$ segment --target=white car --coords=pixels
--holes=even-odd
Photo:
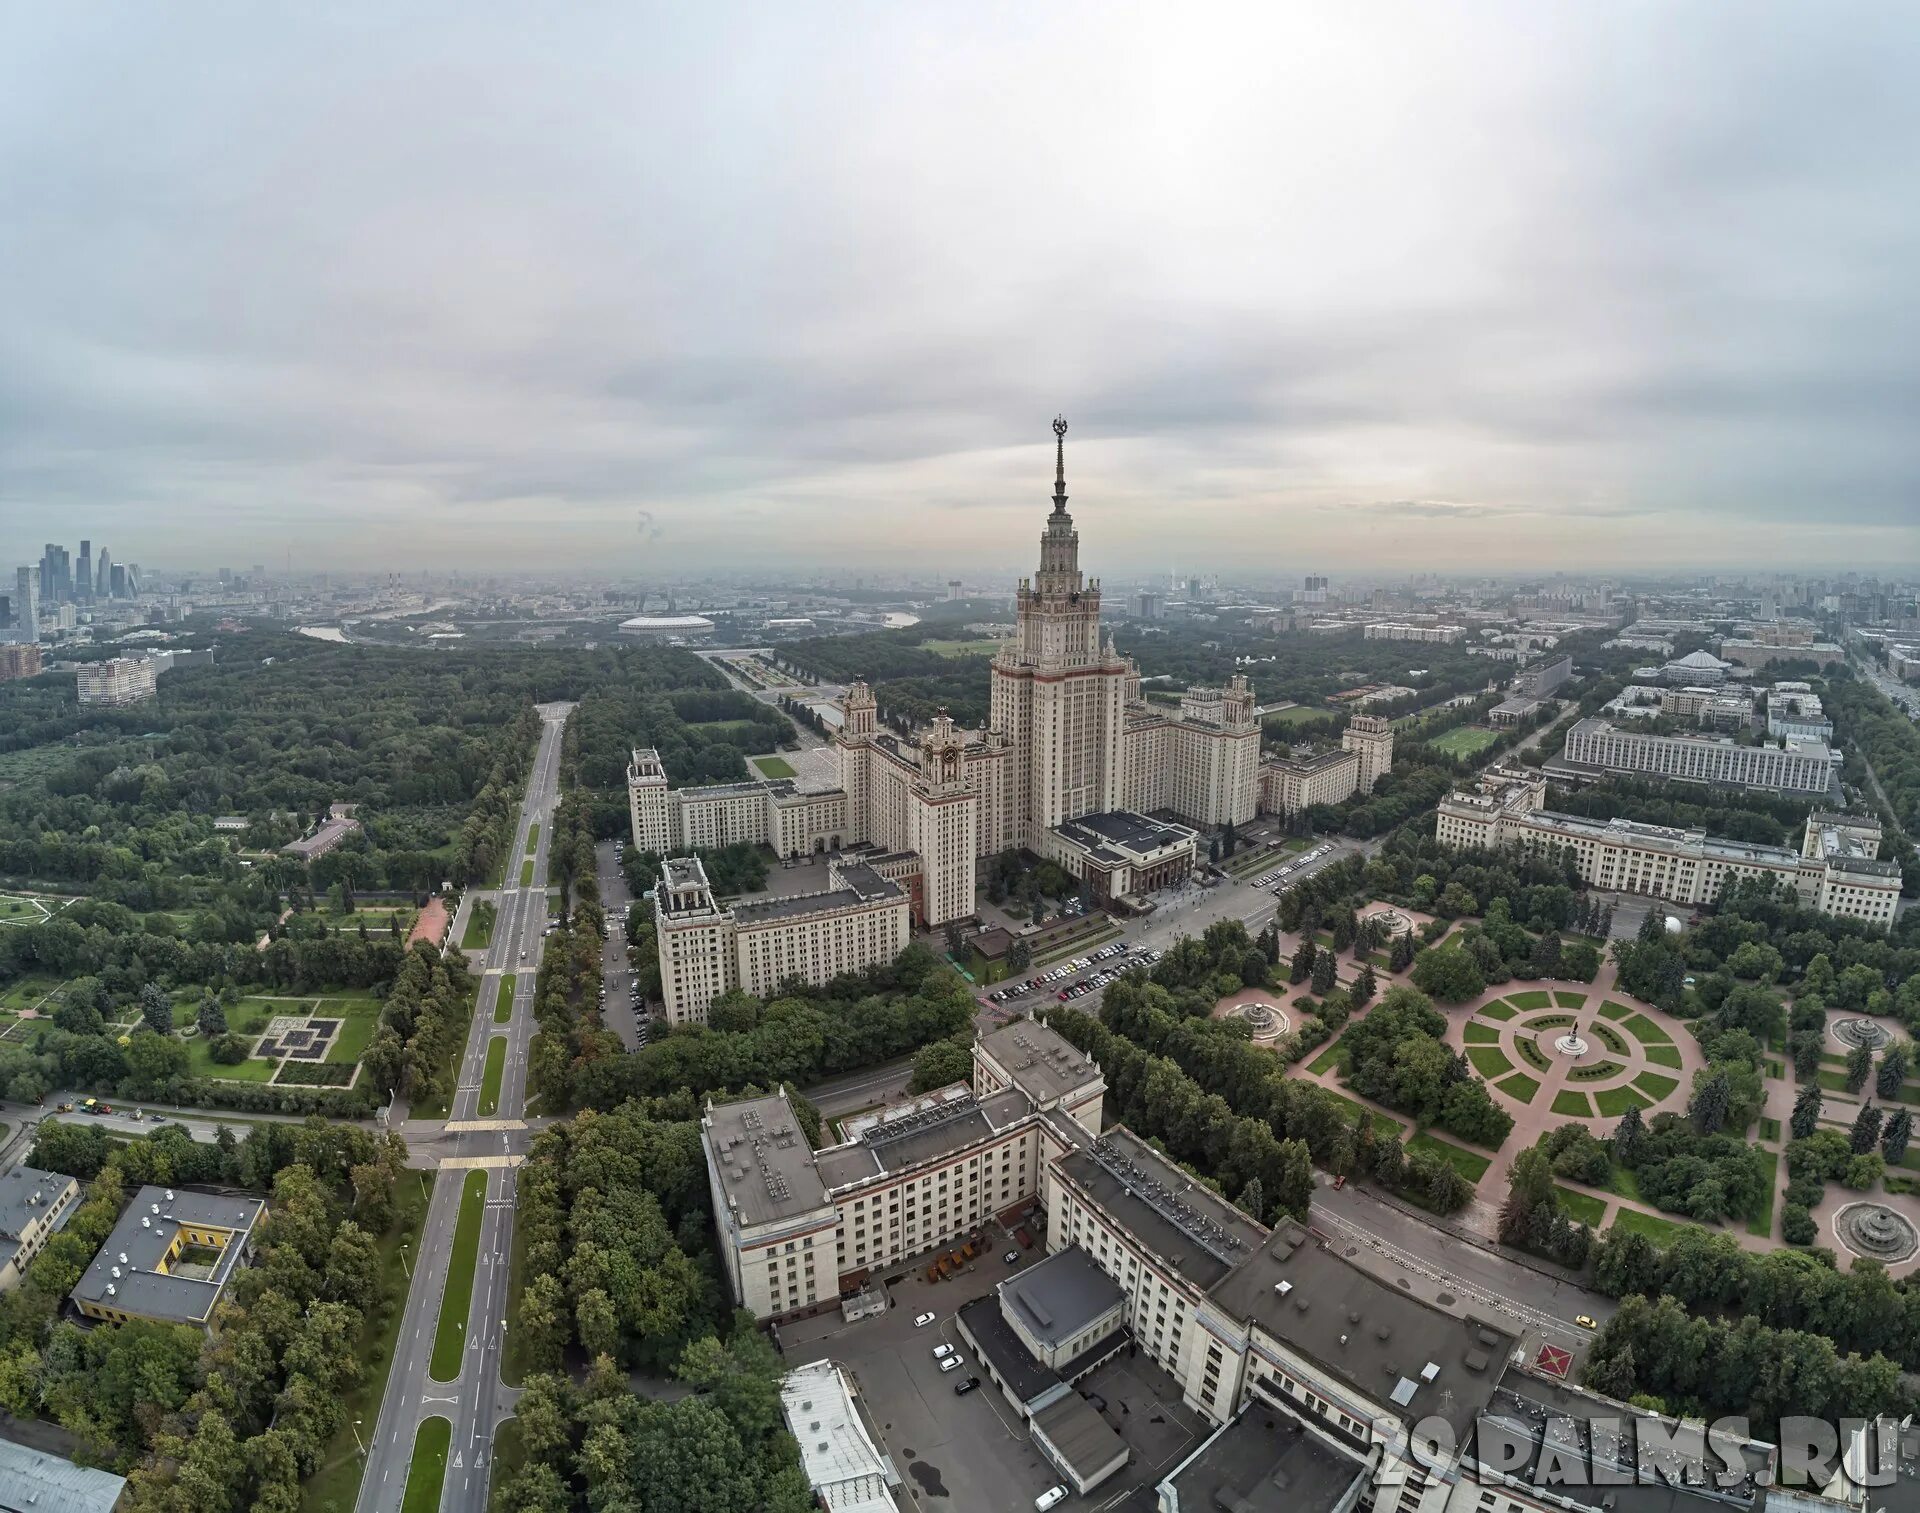
[[[914,1317],[914,1327],[923,1328],[935,1322],[936,1314],[932,1312],[926,1312]]]
[[[964,1364],[964,1359],[957,1352],[940,1360],[939,1368],[942,1373],[961,1368]]]
[[[1038,1513],[1046,1513],[1068,1497],[1068,1488],[1063,1484],[1059,1484],[1040,1494],[1035,1500],[1034,1506]]]
[[[949,1343],[943,1343],[933,1348],[932,1357],[937,1360],[944,1359],[955,1354],[955,1347]]]

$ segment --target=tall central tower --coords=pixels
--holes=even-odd
[[[994,660],[990,724],[1009,738],[1014,758],[1005,797],[1011,807],[1006,832],[1031,847],[1037,832],[1079,815],[1121,807],[1122,785],[1120,744],[1124,715],[1125,664],[1100,636],[1100,582],[1084,580],[1078,562],[1079,538],[1068,510],[1064,471],[1065,419],[1055,418],[1056,474],[1052,510],[1044,526],[1038,573],[1020,582],[1016,594],[1016,634]]]

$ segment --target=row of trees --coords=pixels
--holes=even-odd
[[[31,1159],[51,1169],[88,1172],[87,1199],[29,1267],[20,1285],[0,1299],[0,1406],[21,1417],[46,1415],[79,1437],[93,1457],[130,1474],[129,1506],[141,1513],[223,1513],[244,1508],[290,1513],[300,1506],[301,1487],[344,1427],[344,1394],[360,1377],[368,1339],[401,1300],[383,1289],[376,1239],[395,1222],[394,1191],[406,1158],[399,1139],[313,1124],[254,1133],[245,1142],[198,1146],[173,1127],[100,1155],[91,1132],[45,1127]],[[269,1211],[258,1230],[255,1264],[237,1273],[216,1313],[214,1331],[142,1322],[78,1327],[61,1319],[63,1303],[138,1184],[211,1180],[270,1193]]]
[[[1445,1044],[1447,1021],[1423,994],[1411,988],[1394,987],[1364,1019],[1349,1026],[1342,1041],[1349,1052],[1345,1080],[1356,1092],[1488,1149],[1497,1149],[1512,1129],[1513,1117],[1493,1098],[1464,1056]]]

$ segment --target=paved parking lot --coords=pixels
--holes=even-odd
[[[828,1356],[848,1369],[882,1446],[906,1481],[905,1493],[922,1513],[943,1509],[1022,1513],[1044,1489],[1063,1480],[1034,1445],[1024,1424],[990,1381],[956,1398],[953,1385],[979,1369],[952,1321],[959,1306],[990,1291],[1013,1270],[1000,1260],[1001,1243],[956,1280],[928,1284],[919,1268],[896,1273],[889,1312],[848,1326],[836,1312],[782,1329],[781,1343],[791,1366]],[[1080,1384],[1107,1400],[1106,1418],[1133,1448],[1133,1461],[1088,1498],[1071,1497],[1062,1509],[1151,1510],[1152,1487],[1206,1432],[1196,1417],[1180,1407],[1176,1385],[1145,1357],[1120,1356]],[[969,1357],[966,1369],[942,1374],[930,1352],[940,1343],[953,1344]],[[939,1315],[936,1324],[916,1330],[912,1318],[928,1310]],[[1023,1253],[1023,1265],[1038,1257],[1038,1249]]]

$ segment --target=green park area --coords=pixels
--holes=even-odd
[[[1663,1246],[1684,1233],[1691,1226],[1638,1210],[1622,1207],[1618,1211],[1611,1228],[1645,1235],[1656,1244]]]
[[[1552,1002],[1551,994],[1544,990],[1527,990],[1509,994],[1506,1001],[1516,1009],[1524,1011],[1549,1008]]]
[[[750,758],[751,764],[762,777],[770,780],[794,778],[797,774],[796,769],[783,757],[776,755],[767,755]]]
[[[477,1111],[480,1118],[491,1118],[496,1114],[503,1080],[507,1046],[507,1036],[492,1036],[489,1041]]]
[[[1630,1108],[1644,1108],[1650,1106],[1653,1101],[1629,1086],[1621,1086],[1598,1091],[1593,1096],[1600,1116],[1611,1118],[1623,1116]]]
[[[416,1434],[402,1506],[402,1513],[437,1513],[440,1503],[452,1430],[451,1421],[442,1417],[433,1417],[422,1422]]]
[[[496,921],[497,909],[494,901],[487,899],[475,900],[462,933],[461,946],[462,951],[477,951],[486,949],[490,943]]]
[[[501,977],[494,1013],[495,1023],[508,1023],[511,1018],[514,998],[516,978],[514,973],[506,973]]]
[[[1579,1009],[1585,1005],[1587,995],[1577,992],[1555,990],[1552,995],[1555,1005],[1562,1008]]]
[[[1573,1221],[1597,1229],[1605,1215],[1606,1201],[1594,1195],[1563,1186],[1557,1186],[1556,1190],[1563,1206]]]
[[[1593,1109],[1585,1093],[1574,1089],[1564,1089],[1554,1097],[1551,1107],[1554,1114],[1572,1117],[1588,1118],[1593,1116]]]
[[[1515,1070],[1512,1061],[1496,1046],[1469,1046],[1466,1053],[1469,1061],[1480,1076],[1490,1081],[1495,1080]]]
[[[1435,749],[1456,758],[1470,758],[1487,748],[1498,738],[1496,732],[1486,727],[1467,725],[1454,728],[1433,739],[1429,744]]]
[[[51,996],[62,986],[63,980],[57,977],[35,974],[17,979],[0,992],[0,1011],[16,1014],[27,1009],[36,1008],[43,1014],[50,1012],[52,1007]]]
[[[451,1383],[459,1378],[466,1348],[465,1328],[470,1308],[482,1218],[486,1204],[487,1172],[470,1170],[463,1179],[457,1223],[442,1297],[430,1367],[432,1380]]]
[[[1331,711],[1314,706],[1297,704],[1289,708],[1271,712],[1262,717],[1262,724],[1273,724],[1294,725],[1327,718]]]
[[[1446,1160],[1470,1184],[1477,1183],[1491,1164],[1491,1159],[1433,1136],[1430,1132],[1422,1131],[1406,1144],[1408,1155],[1423,1151],[1432,1153]]]
[[[998,649],[999,641],[990,638],[932,640],[920,642],[920,649],[941,656],[951,658],[979,655],[989,655]]]
[[[414,1261],[412,1251],[429,1203],[430,1189],[423,1174],[410,1172],[394,1186],[395,1224],[376,1240],[380,1267],[380,1297],[394,1299],[392,1308],[367,1310],[354,1354],[364,1367],[358,1382],[345,1395],[346,1421],[326,1448],[320,1466],[303,1486],[302,1513],[324,1513],[354,1506],[364,1464],[353,1427],[357,1420],[364,1435],[377,1420],[404,1311],[403,1305]]]
[[[1517,1010],[1510,1004],[1502,1000],[1496,999],[1480,1006],[1475,1012],[1476,1016],[1499,1021],[1510,1020],[1516,1016]]]
[[[1495,1084],[1497,1091],[1522,1103],[1529,1103],[1539,1090],[1541,1085],[1538,1080],[1524,1073],[1517,1073]]]

